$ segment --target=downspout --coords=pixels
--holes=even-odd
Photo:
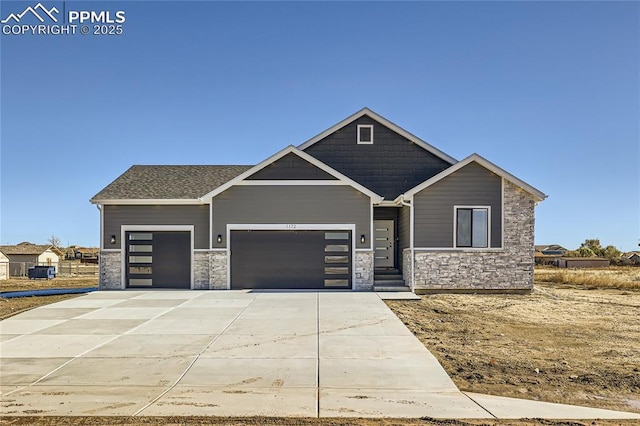
[[[400,197],[400,204],[410,208],[410,246],[411,260],[410,283],[410,288],[411,292],[414,292],[414,278],[415,258],[414,247],[413,224],[413,211],[412,204],[407,202],[404,198],[404,193]]]
[[[96,203],[96,207],[100,213],[100,241],[98,265],[99,270],[98,271],[98,289],[100,289],[100,285],[102,274],[102,261],[101,263],[102,255],[102,251],[104,247],[103,238],[104,240],[104,230],[103,228],[104,222],[102,206],[100,203]]]

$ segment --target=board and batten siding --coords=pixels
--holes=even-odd
[[[194,249],[209,249],[209,205],[103,205],[104,224],[103,249],[121,249],[120,237],[121,225],[194,225]],[[110,235],[117,235],[116,244],[110,244]]]
[[[347,185],[264,185],[256,186],[233,186],[212,199],[213,218],[212,232],[214,248],[226,248],[226,236],[221,243],[217,243],[216,235],[226,235],[226,224],[356,224],[356,248],[370,248],[371,202],[369,197]],[[366,235],[365,244],[360,243],[359,235]]]
[[[502,181],[500,177],[476,163],[471,163],[414,195],[414,246],[422,248],[454,248],[454,206],[491,206],[491,248],[500,248],[502,244]]]

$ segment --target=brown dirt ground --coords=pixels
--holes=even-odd
[[[586,290],[538,283],[530,295],[440,295],[424,296],[420,302],[388,302],[389,306],[408,327],[438,359],[459,388],[466,391],[635,412],[640,413],[640,292],[615,290]]]
[[[23,426],[52,426],[109,425],[128,426],[151,425],[176,426],[188,425],[245,426],[273,426],[277,425],[290,426],[432,426],[536,426],[540,425],[549,426],[619,426],[640,425],[635,421],[606,421],[601,420],[593,421],[572,421],[535,419],[527,420],[437,420],[428,418],[420,419],[351,419],[329,418],[322,419],[308,418],[267,418],[263,417],[239,418],[198,417],[192,417],[8,417],[0,418],[0,425]]]
[[[439,360],[458,386],[463,390],[500,395],[621,410],[640,413],[640,291],[593,289],[537,283],[535,291],[527,295],[424,295],[421,301],[395,301],[387,303],[414,333]],[[194,417],[35,417],[1,417],[0,425],[38,425],[42,426],[89,425],[300,425],[304,426],[329,425],[390,426],[394,425],[515,426],[550,425],[559,426],[588,426],[640,425],[640,421],[599,421],[495,420],[371,419],[228,418]],[[52,296],[48,297],[0,300],[0,319],[22,310],[74,296]],[[95,285],[95,280],[57,278],[49,282],[54,287],[71,286],[82,287]],[[30,281],[23,284],[45,285],[46,280]]]
[[[0,291],[13,291],[36,290],[54,288],[76,288],[93,287],[97,286],[97,277],[57,277],[50,280],[41,279],[31,280],[24,278],[12,278],[8,280],[0,281]],[[29,309],[39,306],[53,303],[70,298],[77,297],[77,295],[56,295],[52,296],[27,297],[8,299],[0,298],[0,320],[12,316]]]

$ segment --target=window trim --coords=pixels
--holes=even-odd
[[[453,209],[453,247],[456,248],[468,250],[487,250],[492,249],[491,240],[491,206],[487,205],[455,205]],[[487,213],[487,245],[483,247],[473,247],[473,231],[471,227],[471,246],[458,246],[457,242],[458,226],[458,210],[485,210]]]
[[[373,144],[374,142],[374,125],[372,124],[360,124],[358,125],[357,126],[357,144]],[[370,141],[362,141],[361,138],[361,129],[363,128],[367,128],[370,130],[370,134],[371,136]]]

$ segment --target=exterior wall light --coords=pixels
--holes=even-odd
[[[219,234],[217,236],[217,243],[220,243],[218,244],[222,243],[222,236],[223,235]]]
[[[110,243],[112,244],[116,244],[116,237],[115,235],[111,235],[110,239]]]
[[[365,242],[365,236],[363,233],[360,238],[360,241],[363,245]]]

